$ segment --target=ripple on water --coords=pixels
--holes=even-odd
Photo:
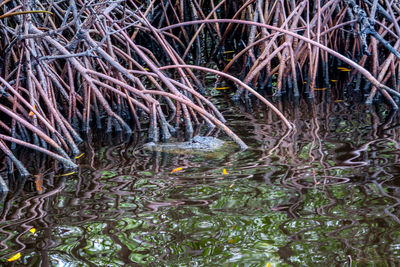
[[[285,133],[282,123],[274,119],[274,114],[243,114],[231,106],[224,113],[230,125],[251,147],[245,151],[234,150],[216,155],[151,153],[141,150],[139,145],[122,139],[114,145],[101,145],[95,149],[86,144],[85,156],[79,159],[80,168],[77,173],[66,178],[57,177],[49,170],[44,176],[43,193],[35,193],[34,181],[10,181],[11,192],[3,204],[0,226],[1,252],[4,260],[21,250],[23,263],[38,262],[55,266],[130,266],[134,265],[173,266],[229,266],[244,265],[265,266],[270,262],[279,266],[342,265],[350,258],[357,264],[393,265],[400,260],[400,230],[399,226],[400,184],[397,178],[400,174],[399,131],[395,120],[385,125],[384,117],[371,120],[371,109],[359,114],[355,110],[335,112],[335,103],[331,103],[331,113],[323,112],[313,119],[306,107],[291,119],[296,125],[296,132]],[[181,171],[170,173],[176,167],[182,167]],[[37,230],[35,234],[28,232],[32,227]]]

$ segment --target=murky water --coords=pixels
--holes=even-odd
[[[52,172],[51,166],[42,167],[43,186],[33,181],[10,181],[11,190],[2,205],[2,220],[0,225],[1,253],[3,262],[19,251],[22,256],[14,265],[51,266],[268,266],[339,266],[394,265],[400,261],[400,152],[398,115],[391,119],[387,113],[356,106],[351,108],[344,102],[321,104],[313,108],[304,105],[299,109],[286,108],[292,121],[296,123],[297,131],[286,134],[282,125],[273,114],[256,105],[251,108],[227,107],[226,100],[219,99],[231,126],[250,147],[246,152],[233,147],[219,154],[175,154],[157,153],[141,150],[140,143],[133,140],[114,139],[111,146],[107,140],[99,144],[85,145],[85,155],[79,159],[80,169],[76,174],[61,176]],[[182,167],[181,171],[170,173],[176,167]]]

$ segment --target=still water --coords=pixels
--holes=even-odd
[[[10,179],[10,191],[1,205],[0,242],[0,254],[3,264],[13,255],[20,251],[22,257],[11,264],[15,266],[321,266],[392,266],[400,263],[400,166],[399,162],[400,134],[397,114],[389,114],[375,107],[352,106],[340,101],[310,106],[304,104],[297,109],[286,106],[287,115],[296,126],[296,131],[286,133],[283,125],[272,113],[255,104],[251,107],[228,106],[227,100],[219,99],[230,127],[250,146],[249,150],[241,151],[230,143],[221,153],[172,154],[142,150],[143,139],[138,136],[126,140],[122,137],[111,140],[96,138],[96,142],[83,144],[84,155],[78,159],[79,170],[73,174],[55,173],[53,164],[38,165],[37,172],[42,175],[25,181]],[[227,140],[226,135],[213,131],[214,136]],[[180,166],[182,170],[170,173]]]

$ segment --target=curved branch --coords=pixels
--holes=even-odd
[[[171,65],[169,66],[165,66],[160,68],[160,70],[164,69],[179,68],[191,68],[207,72],[211,72],[219,75],[229,79],[235,82],[240,85],[253,94],[265,104],[273,110],[285,124],[290,130],[294,127],[292,125],[286,118],[275,106],[249,86],[233,76],[220,71],[209,68],[199,66],[191,65]]]
[[[315,41],[288,30],[273,26],[255,22],[247,21],[232,19],[212,19],[208,20],[204,20],[192,21],[180,23],[158,29],[161,31],[164,31],[178,27],[191,25],[195,24],[212,23],[233,23],[251,25],[269,29],[270,30],[278,31],[289,35],[309,43],[323,50],[336,57],[342,61],[346,63],[358,71],[375,86],[381,90],[385,90],[397,96],[400,96],[400,93],[382,84],[367,70],[352,60],[333,50]],[[393,108],[397,109],[397,106],[393,106]]]

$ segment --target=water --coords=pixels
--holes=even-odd
[[[400,262],[400,179],[398,114],[391,120],[388,113],[359,106],[350,107],[344,102],[321,104],[313,108],[303,104],[300,109],[285,108],[290,118],[296,125],[296,132],[285,133],[284,128],[274,115],[255,103],[252,108],[228,107],[226,100],[220,99],[220,105],[232,129],[239,134],[250,147],[246,152],[233,147],[225,153],[213,154],[179,155],[149,152],[140,149],[139,137],[127,142],[122,138],[85,145],[85,155],[78,160],[80,167],[77,173],[64,176],[53,172],[52,164],[44,165],[38,169],[44,179],[42,185],[33,178],[26,181],[11,181],[9,193],[2,206],[2,220],[0,226],[1,254],[3,262],[19,251],[22,256],[14,264],[37,266],[298,266],[368,266],[394,265]],[[181,171],[170,173],[176,167],[182,167]]]

